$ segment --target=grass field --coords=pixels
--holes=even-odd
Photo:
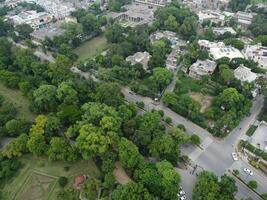
[[[93,58],[103,52],[107,47],[107,43],[106,39],[104,35],[100,35],[100,36],[94,38],[84,43],[74,50],[73,52],[79,56],[79,60],[81,60],[83,61],[89,58]]]
[[[30,103],[28,99],[22,95],[22,93],[18,90],[16,90],[8,88],[1,83],[0,84],[0,95],[2,95],[7,101],[12,103],[17,109],[18,113],[18,118],[23,118],[30,121],[34,121],[36,115],[29,110],[29,107]]]
[[[61,189],[57,182],[58,177],[63,176],[67,177],[69,181],[68,185],[73,185],[74,181],[74,177],[85,174],[91,177],[99,177],[100,173],[97,168],[93,161],[79,161],[74,163],[62,162],[51,162],[44,158],[36,158],[30,155],[26,155],[20,159],[24,165],[17,175],[3,188],[4,199],[7,200],[57,200],[56,194]],[[64,170],[66,166],[70,167],[68,171]]]

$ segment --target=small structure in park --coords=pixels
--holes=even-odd
[[[74,185],[77,189],[78,189],[82,188],[81,187],[87,179],[87,176],[85,175],[80,175],[76,177],[75,176]]]

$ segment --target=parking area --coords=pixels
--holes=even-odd
[[[267,152],[267,123],[265,122],[261,122],[258,127],[254,133],[251,137],[249,141],[252,145],[263,150]]]

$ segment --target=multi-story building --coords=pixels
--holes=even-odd
[[[190,66],[189,71],[189,76],[194,79],[201,80],[203,76],[212,75],[216,68],[216,62],[212,61],[207,59],[208,60],[202,61],[203,60],[198,60]]]
[[[39,12],[39,13],[33,10],[29,10],[31,11],[26,11],[22,12],[17,15],[7,17],[10,19],[14,22],[15,25],[26,24],[30,25],[34,30],[37,30],[43,27],[44,27],[51,22],[53,17],[48,13],[46,12]]]
[[[258,63],[260,67],[267,68],[267,47],[262,46],[261,44],[256,44],[258,45],[246,45],[243,51],[244,54],[247,59],[250,59]]]
[[[235,14],[235,17],[238,23],[244,28],[248,28],[248,27],[252,22],[253,19],[255,15],[254,13],[250,13],[239,11]]]
[[[165,6],[172,1],[170,0],[135,0],[136,2],[150,5],[155,6]]]

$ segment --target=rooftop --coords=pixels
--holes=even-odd
[[[242,82],[248,82],[250,83],[256,80],[257,76],[258,75],[252,72],[251,73],[251,69],[246,67],[242,65],[239,66],[239,67],[234,70],[234,75],[236,78],[237,79],[241,81]]]

